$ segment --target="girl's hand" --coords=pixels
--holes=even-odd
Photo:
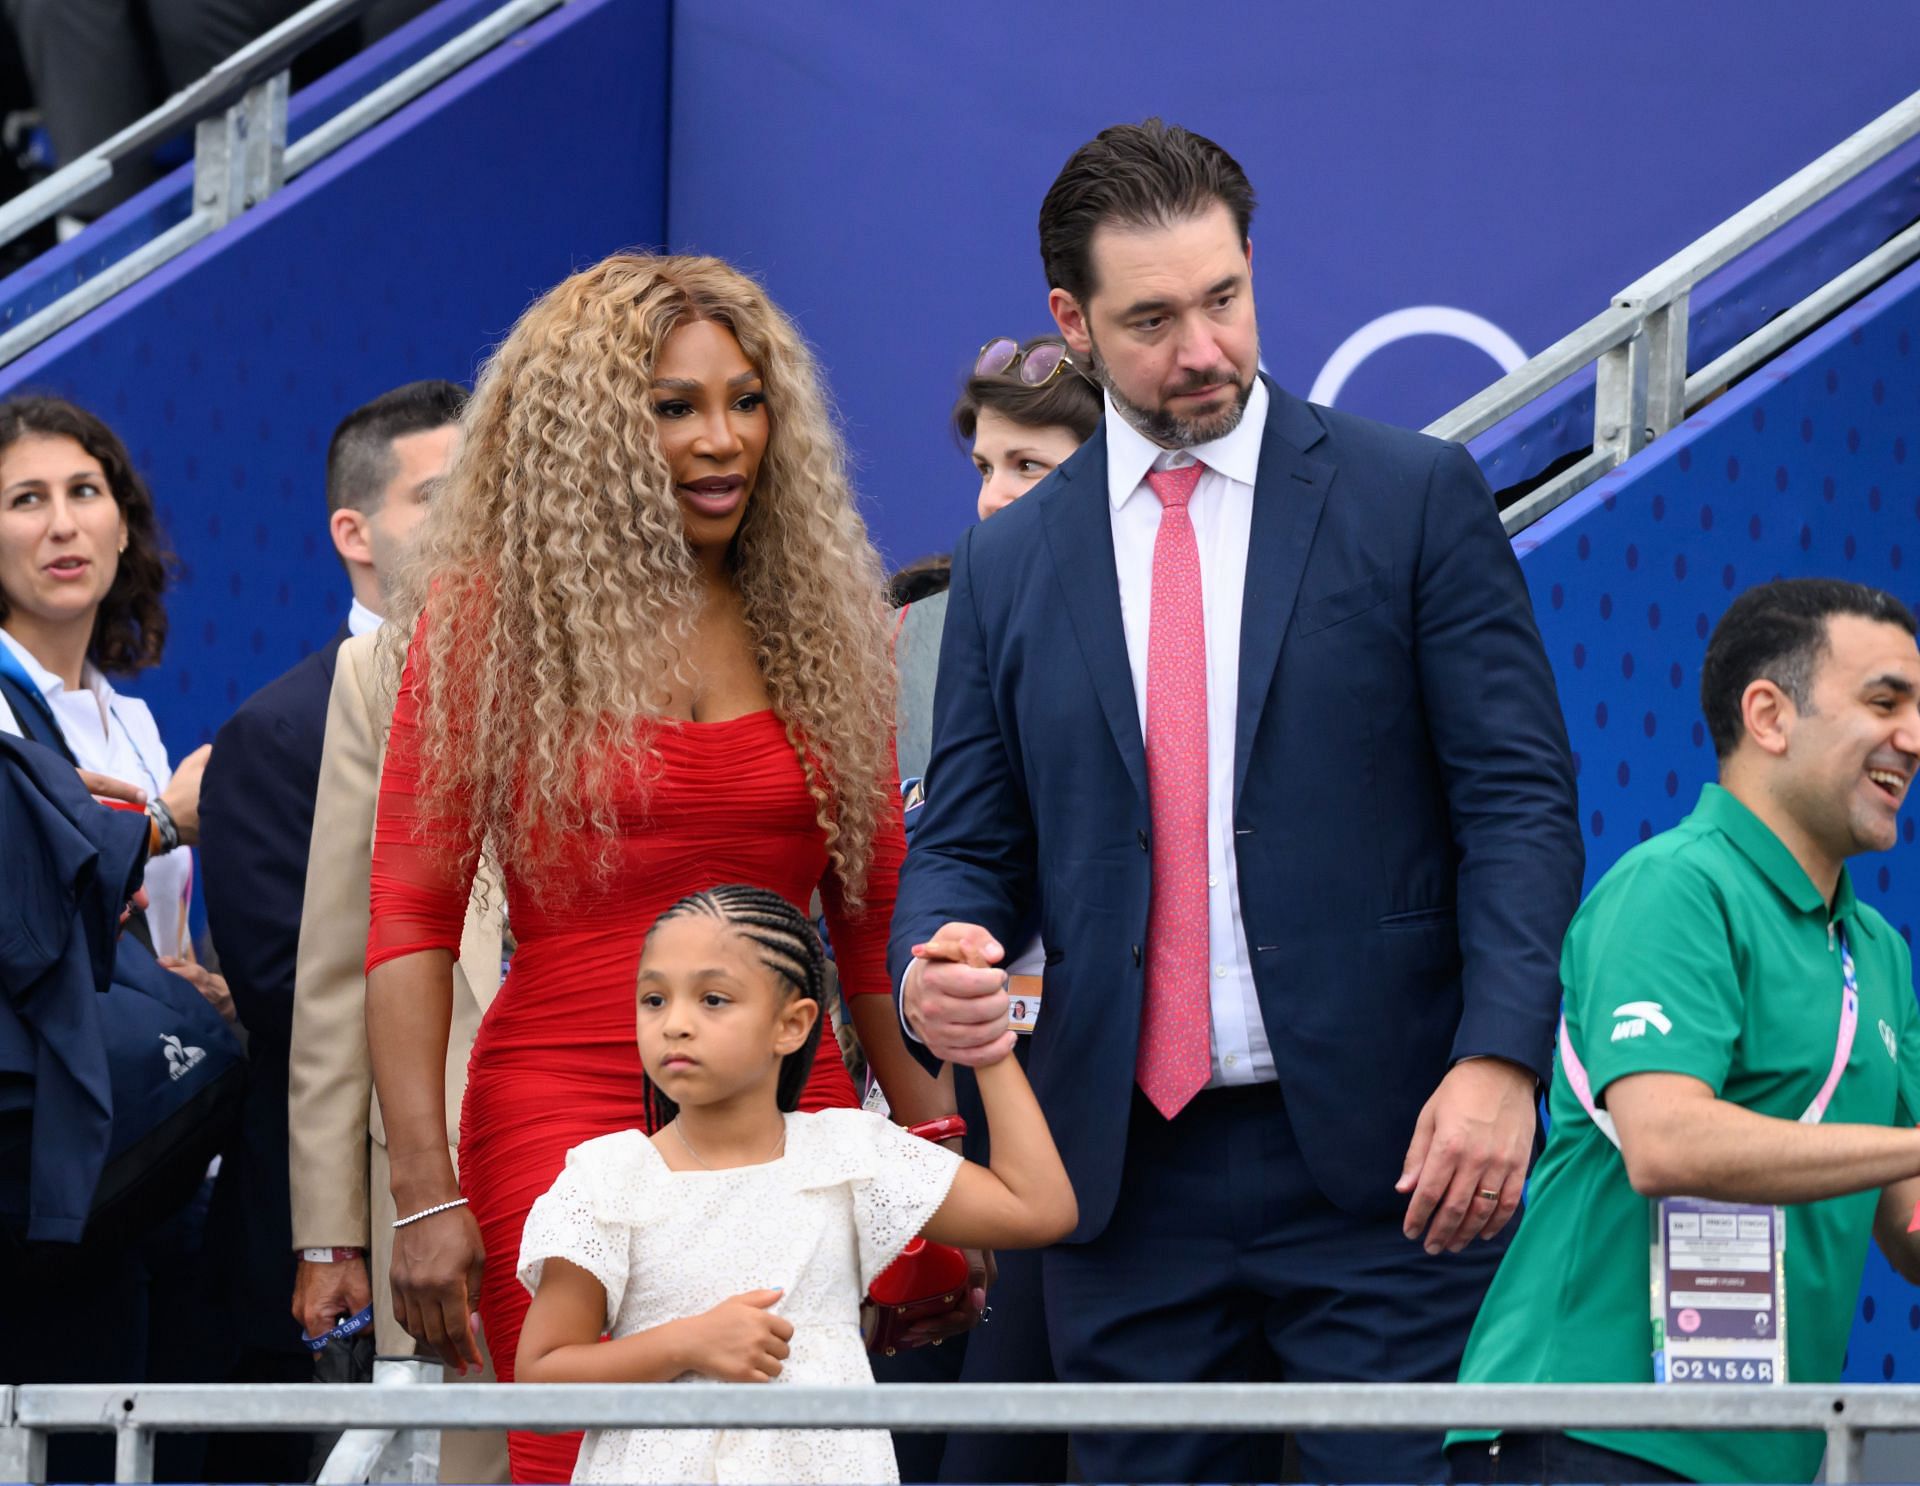
[[[691,1370],[721,1382],[769,1382],[780,1374],[794,1330],[793,1323],[769,1310],[781,1298],[782,1290],[766,1289],[738,1294],[689,1322],[688,1350]]]

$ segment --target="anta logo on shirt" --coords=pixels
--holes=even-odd
[[[1616,1021],[1610,1040],[1614,1042],[1645,1036],[1649,1023],[1664,1036],[1671,1031],[1672,1023],[1664,1013],[1662,1004],[1650,1001],[1632,1001],[1615,1008],[1613,1015]]]
[[[1878,1024],[1878,1030],[1889,1057],[1897,1062],[1897,1040],[1894,1031],[1884,1019],[1879,1019]]]

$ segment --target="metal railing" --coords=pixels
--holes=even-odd
[[[118,166],[190,126],[194,128],[191,208],[186,218],[0,335],[0,365],[5,365],[276,193],[290,180],[565,0],[506,0],[488,15],[288,147],[289,65],[300,52],[358,17],[374,0],[315,0],[151,112],[0,208],[0,247],[14,241],[112,179]]]
[[[1920,223],[1902,232],[1698,371],[1687,376],[1688,306],[1694,286],[1920,133],[1920,91],[1916,93],[1616,294],[1608,308],[1425,429],[1431,435],[1463,442],[1476,436],[1597,362],[1592,452],[1536,487],[1502,513],[1509,535],[1528,526],[1673,428],[1697,405],[1920,256]]]
[[[1862,1435],[1871,1431],[1920,1431],[1920,1386],[1767,1386],[1311,1384],[987,1385],[954,1383],[860,1387],[743,1387],[722,1385],[430,1385],[396,1388],[338,1385],[164,1386],[18,1385],[0,1388],[0,1482],[40,1482],[46,1479],[45,1439],[50,1431],[112,1431],[116,1440],[116,1481],[150,1481],[156,1432],[184,1431],[493,1428],[563,1431],[586,1428],[775,1428],[1025,1432],[1075,1430],[1154,1432],[1434,1431],[1453,1428],[1810,1431],[1825,1435],[1828,1483],[1858,1480]]]

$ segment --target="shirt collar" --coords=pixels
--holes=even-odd
[[[1789,848],[1757,814],[1720,784],[1705,784],[1694,813],[1721,831],[1781,894],[1800,912],[1829,918],[1829,906]],[[1849,873],[1843,864],[1840,872],[1830,918],[1864,926]]]
[[[383,622],[383,617],[366,606],[356,597],[352,602],[346,622],[350,637],[357,637],[377,630]]]
[[[66,693],[67,689],[62,679],[41,665],[25,646],[4,629],[0,629],[0,640],[21,664],[30,680],[49,702]],[[104,674],[89,661],[83,664],[82,688],[93,693],[103,706],[110,704],[116,695]]]
[[[1234,429],[1222,438],[1181,451],[1166,451],[1138,431],[1116,408],[1110,395],[1105,396],[1105,432],[1109,479],[1109,496],[1112,507],[1119,510],[1142,484],[1151,469],[1187,463],[1184,457],[1161,466],[1156,463],[1171,454],[1188,455],[1234,481],[1251,489],[1256,485],[1260,451],[1270,398],[1263,378],[1257,377],[1242,417]]]

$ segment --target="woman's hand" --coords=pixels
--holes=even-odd
[[[431,1348],[446,1366],[464,1375],[468,1366],[483,1367],[473,1320],[478,1303],[485,1255],[478,1225],[470,1209],[463,1205],[396,1229],[390,1277],[396,1315],[408,1333]],[[398,1205],[402,1217],[452,1199],[447,1195],[413,1205]]]
[[[158,963],[164,968],[188,980],[208,1003],[212,1005],[229,1025],[237,1025],[237,1013],[227,984],[223,977],[198,964],[191,956],[181,957],[158,957]]]
[[[211,744],[206,744],[190,753],[175,770],[160,798],[171,814],[183,846],[197,845],[199,840],[199,813],[202,778],[211,753]]]
[[[689,1370],[721,1382],[767,1382],[780,1375],[795,1328],[791,1322],[770,1312],[783,1293],[775,1288],[739,1294],[685,1323]]]
[[[147,800],[146,792],[135,785],[126,781],[85,769],[78,769],[77,773],[84,787],[94,796],[101,799],[121,801],[130,804],[144,806]]]

